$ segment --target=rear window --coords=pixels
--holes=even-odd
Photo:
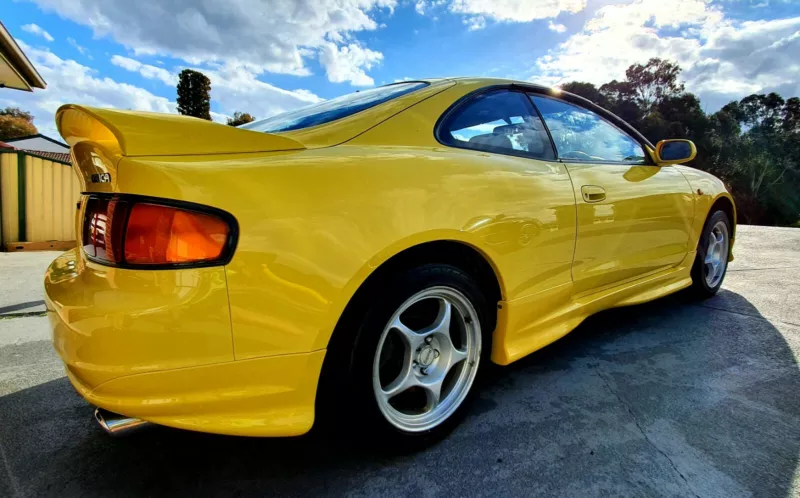
[[[240,128],[256,131],[267,132],[285,132],[319,125],[343,118],[409,93],[429,85],[424,82],[404,82],[360,91],[342,96],[268,118],[241,125]]]

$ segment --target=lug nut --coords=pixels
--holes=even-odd
[[[429,336],[425,338],[425,342],[426,344],[430,344],[432,342],[432,338],[433,337]]]

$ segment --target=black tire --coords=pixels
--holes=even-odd
[[[424,448],[446,437],[461,421],[475,395],[480,378],[490,362],[491,336],[494,326],[492,315],[495,311],[487,302],[477,283],[469,274],[457,267],[444,264],[425,264],[382,279],[358,294],[359,299],[337,327],[328,349],[318,392],[317,415],[322,427],[328,435],[345,437],[349,443],[359,442],[372,448],[391,453],[404,453]],[[382,333],[390,319],[405,301],[419,292],[434,287],[449,287],[463,294],[474,308],[481,326],[481,354],[477,366],[478,370],[466,397],[451,415],[434,428],[420,432],[407,432],[396,427],[381,413],[373,386],[373,363]]]
[[[730,242],[730,237],[733,233],[731,223],[726,213],[721,210],[715,210],[707,219],[697,246],[696,257],[692,269],[691,274],[693,282],[690,288],[690,296],[700,300],[709,298],[715,295],[721,287],[727,272],[727,266],[728,250],[725,255],[725,263],[722,272],[722,277],[711,287],[707,281],[707,267],[704,263],[706,257],[712,230],[720,222],[724,223],[727,228],[728,240],[728,249]]]

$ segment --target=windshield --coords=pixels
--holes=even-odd
[[[429,85],[424,82],[406,82],[379,87],[352,93],[268,118],[241,125],[240,128],[256,131],[267,132],[285,132],[319,125],[343,118],[411,92]]]

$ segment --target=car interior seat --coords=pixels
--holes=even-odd
[[[479,145],[501,149],[514,149],[510,139],[506,134],[496,133],[491,133],[489,134],[477,135],[470,138],[469,143],[475,145]]]

